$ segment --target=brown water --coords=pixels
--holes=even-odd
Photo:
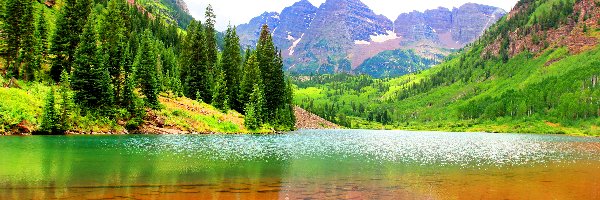
[[[70,136],[48,137],[0,137],[0,199],[600,199],[600,139],[559,136],[514,134],[455,133],[342,130],[338,131],[302,131],[284,135],[254,136],[221,135],[205,136]]]

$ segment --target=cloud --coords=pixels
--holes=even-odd
[[[197,20],[204,20],[204,11],[208,4],[211,4],[217,16],[217,30],[225,30],[228,24],[237,25],[246,23],[251,19],[265,12],[281,12],[285,7],[290,6],[300,0],[185,0],[191,13]],[[496,0],[364,0],[362,1],[378,14],[382,14],[394,21],[399,14],[415,10],[422,11],[428,9],[433,9],[441,6],[449,8],[456,7],[469,2],[495,6],[500,7],[508,11],[516,4],[517,0],[504,0],[500,1]],[[326,0],[308,0],[314,5],[318,7]]]

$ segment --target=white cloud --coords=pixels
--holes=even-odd
[[[204,16],[204,12],[207,5],[211,4],[217,16],[217,29],[224,30],[228,24],[237,25],[246,23],[252,18],[258,16],[266,11],[269,12],[281,12],[282,9],[300,0],[185,0],[191,13],[196,19],[203,20]],[[495,0],[421,0],[361,0],[378,14],[382,14],[394,21],[399,14],[415,10],[422,11],[428,9],[433,9],[441,6],[449,8],[457,7],[468,2],[497,6],[509,11],[518,0],[503,0],[501,1]],[[326,0],[309,0],[314,6],[318,7]]]

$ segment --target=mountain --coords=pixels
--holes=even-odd
[[[467,3],[458,8],[451,10],[445,8],[441,8],[419,12],[416,11],[402,14],[398,17],[394,23],[395,32],[404,39],[403,42],[417,42],[423,40],[429,40],[436,43],[445,48],[461,48],[477,39],[489,27],[507,13],[503,10],[495,7],[471,3]]]
[[[129,4],[133,5],[134,4],[138,5],[140,8],[152,13],[153,16],[159,16],[166,21],[170,23],[175,23],[183,28],[187,27],[193,18],[189,13],[189,10],[186,3],[182,0],[127,0]]]
[[[375,13],[366,5],[359,0],[328,0],[317,8],[306,0],[302,0],[283,10],[280,14],[275,12],[265,13],[238,27],[242,45],[252,46],[257,41],[260,25],[267,24],[273,31],[273,35],[276,46],[281,50],[284,56],[286,69],[291,72],[302,74],[347,72],[356,73],[364,73],[379,77],[380,73],[366,69],[377,70],[378,63],[370,62],[370,66],[364,67],[364,62],[373,57],[389,56],[397,54],[377,55],[384,52],[402,49],[414,51],[411,59],[432,59],[439,63],[439,55],[445,56],[473,41],[487,28],[503,16],[506,12],[499,8],[471,3],[452,10],[440,8],[423,12],[414,12],[402,14],[394,21]],[[391,66],[393,76],[406,74],[409,68],[421,68],[416,66]]]
[[[353,128],[374,128],[485,132],[540,133],[590,135],[600,135],[600,81],[600,9],[600,3],[594,0],[520,0],[508,15],[486,30],[484,34],[468,46],[442,63],[430,69],[392,79],[374,79],[369,77],[338,74],[296,78],[297,89],[295,102],[302,107],[332,122]],[[383,62],[391,63],[396,61],[387,57],[378,58]]]

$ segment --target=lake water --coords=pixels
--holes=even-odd
[[[168,135],[0,137],[0,199],[254,199],[600,199],[600,138],[590,138],[544,135],[381,131],[348,130],[316,130],[294,132],[283,135]]]

